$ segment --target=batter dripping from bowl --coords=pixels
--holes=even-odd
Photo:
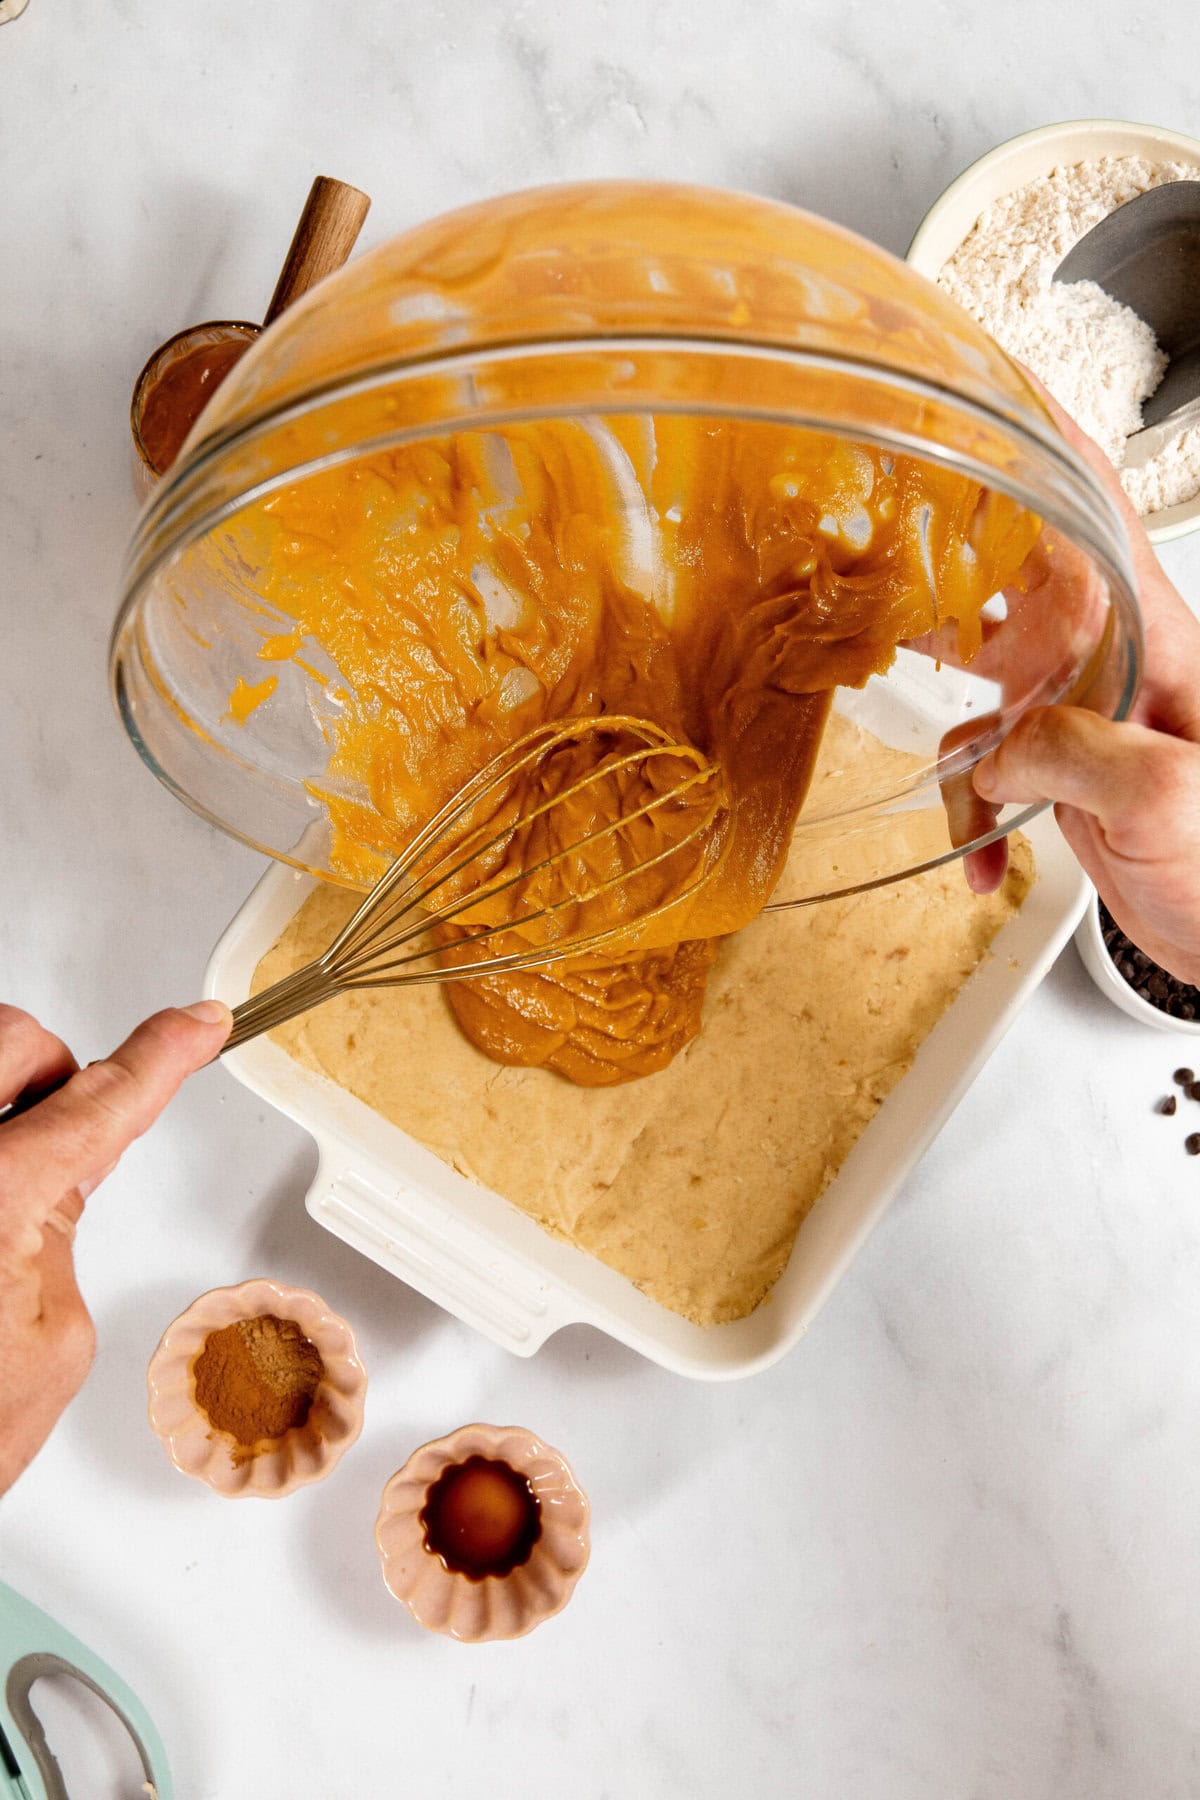
[[[475,431],[380,453],[281,491],[231,527],[224,551],[255,570],[257,594],[276,617],[260,652],[266,661],[320,647],[343,681],[328,775],[317,789],[334,827],[333,869],[346,881],[365,886],[460,782],[503,747],[546,719],[611,711],[648,718],[720,765],[733,803],[722,865],[699,893],[615,954],[455,984],[448,996],[464,1032],[499,1062],[545,1065],[586,1086],[626,1081],[661,1069],[699,1031],[706,975],[719,939],[755,918],[776,886],[815,762],[834,690],[886,671],[899,644],[954,625],[958,657],[968,663],[979,645],[982,605],[1018,577],[1041,523],[1007,497],[934,465],[793,427],[683,416],[613,417]]]

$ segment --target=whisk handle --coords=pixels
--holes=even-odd
[[[224,1054],[296,1016],[321,1004],[340,991],[339,984],[329,972],[318,964],[313,964],[283,978],[237,1006],[233,1010],[233,1027],[222,1049]]]

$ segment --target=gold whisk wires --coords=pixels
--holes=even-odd
[[[619,714],[569,718],[539,727],[506,748],[466,781],[411,839],[321,957],[236,1006],[227,1051],[342,992],[359,988],[443,983],[547,964],[589,953],[620,938],[630,944],[647,924],[692,898],[712,877],[724,854],[729,801],[719,768],[694,747],[679,742],[649,721]],[[594,800],[602,783],[635,790],[611,817],[597,816],[569,843],[557,843],[554,832]],[[634,890],[646,875],[691,848],[695,864],[663,899],[642,906]],[[555,755],[593,741],[601,753],[557,791],[545,792]],[[661,830],[664,818],[678,830],[663,847],[621,855],[632,827],[649,820]],[[469,915],[524,886],[531,893],[531,908],[476,925]],[[599,873],[586,876],[582,891],[555,892],[555,881],[590,851],[608,860]],[[542,921],[544,940],[477,956],[478,947]],[[613,895],[621,917],[597,929],[587,919],[588,908]],[[534,861],[511,868],[504,859],[516,840],[537,844]],[[529,807],[520,805],[521,786],[546,793]],[[504,817],[505,801],[517,809]]]

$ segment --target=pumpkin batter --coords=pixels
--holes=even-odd
[[[631,417],[539,422],[418,442],[326,472],[275,495],[231,526],[225,552],[256,571],[256,590],[267,609],[262,659],[323,654],[337,667],[329,772],[318,788],[334,828],[334,867],[347,882],[365,886],[451,791],[501,748],[546,719],[601,712],[639,715],[701,750],[721,768],[733,811],[714,826],[712,879],[614,954],[451,985],[448,998],[470,1039],[500,1062],[547,1066],[586,1086],[624,1081],[661,1069],[697,1032],[713,941],[748,924],[776,885],[816,759],[833,689],[887,670],[898,644],[955,622],[959,658],[978,648],[982,604],[1019,575],[1040,523],[1006,498],[932,465],[791,427],[690,417]],[[487,945],[489,954],[541,941],[542,921]],[[679,873],[668,860],[658,901]]]

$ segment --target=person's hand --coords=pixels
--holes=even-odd
[[[76,1284],[72,1251],[75,1228],[87,1197],[115,1165],[124,1149],[154,1121],[186,1076],[214,1058],[228,1034],[232,1015],[221,1003],[209,1000],[189,1009],[164,1011],[148,1019],[108,1058],[79,1071],[67,1046],[19,1009],[0,1005],[0,1108],[46,1095],[26,1110],[0,1121],[0,1493],[7,1489],[32,1458],[87,1375],[95,1346],[92,1321]]]
[[[1146,641],[1144,679],[1129,720],[1118,725],[1081,708],[1057,706],[1032,709],[974,772],[974,789],[985,801],[1019,803],[1052,800],[1059,826],[1122,931],[1176,978],[1200,984],[1200,625],[1164,573],[1106,455],[1047,397],[1061,432],[1094,469],[1122,512],[1130,540]]]

